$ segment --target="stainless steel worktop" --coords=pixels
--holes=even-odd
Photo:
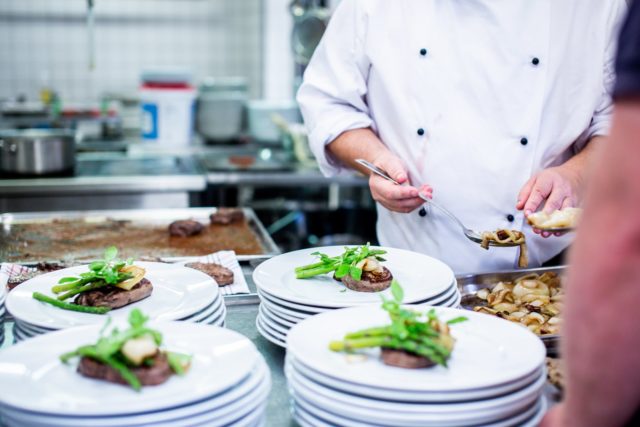
[[[77,157],[77,164],[74,176],[30,178],[10,178],[0,179],[0,196],[18,195],[23,196],[36,196],[91,194],[108,194],[128,192],[195,192],[204,190],[206,186],[205,176],[198,162],[192,157],[166,156],[130,156],[125,153],[80,153]]]

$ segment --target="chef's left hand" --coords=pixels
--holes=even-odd
[[[550,167],[542,171],[530,178],[519,193],[518,200],[516,207],[519,210],[524,210],[525,217],[537,211],[544,202],[544,212],[550,213],[557,210],[569,207],[576,207],[579,201],[581,184],[580,181],[580,175],[566,166]],[[541,235],[546,238],[553,234],[557,236],[564,233],[552,233],[534,228],[534,232]]]

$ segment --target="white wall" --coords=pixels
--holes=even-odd
[[[197,82],[206,75],[222,76],[241,75],[247,77],[253,96],[261,96],[263,79],[262,66],[262,5],[272,0],[95,0],[96,26],[95,30],[96,68],[89,71],[86,17],[86,0],[0,0],[0,98],[25,94],[32,99],[37,99],[43,76],[48,75],[51,86],[61,94],[63,101],[68,103],[96,101],[103,92],[136,92],[141,69],[156,66],[179,66],[192,69]]]

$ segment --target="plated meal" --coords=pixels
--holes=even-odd
[[[140,390],[144,386],[158,385],[164,383],[173,375],[184,375],[191,366],[191,356],[181,353],[171,352],[161,349],[163,338],[160,332],[145,326],[149,318],[137,309],[133,309],[129,315],[129,328],[121,331],[116,328],[109,333],[102,332],[97,342],[92,345],[83,345],[73,351],[63,354],[60,358],[62,362],[69,363],[73,358],[81,357],[76,371],[83,376],[126,385],[136,390]]]
[[[551,213],[546,213],[542,211],[531,214],[527,218],[528,223],[533,227],[541,230],[566,229],[571,229],[577,227],[579,221],[582,214],[582,208],[565,208],[561,210],[556,210]]]
[[[560,332],[564,293],[561,287],[561,279],[556,273],[546,272],[542,274],[531,273],[520,277],[512,281],[502,281],[490,288],[481,289],[475,293],[478,304],[473,307],[474,311],[493,315],[524,325],[533,332],[540,336],[556,334]]]
[[[433,308],[425,313],[415,310],[402,307],[403,293],[402,288],[396,280],[391,284],[393,299],[389,300],[383,298],[382,308],[389,314],[391,324],[363,329],[359,331],[346,334],[343,340],[330,342],[329,347],[332,351],[350,353],[360,349],[380,347],[382,361],[387,365],[411,369],[430,367],[436,365],[446,366],[455,344],[455,340],[450,333],[449,325],[466,321],[467,317],[458,317],[445,322],[440,321]]]
[[[342,283],[349,289],[359,292],[378,292],[389,288],[393,279],[391,272],[381,264],[386,260],[382,257],[387,251],[380,249],[372,249],[369,244],[359,247],[346,247],[341,255],[332,257],[318,251],[310,254],[319,258],[319,262],[295,268],[296,279],[305,279],[333,272],[333,278]]]
[[[153,285],[145,276],[146,270],[139,266],[134,265],[131,259],[125,261],[117,259],[118,249],[112,246],[105,250],[103,260],[92,262],[88,267],[88,271],[81,273],[77,276],[60,278],[57,284],[50,289],[57,295],[56,299],[36,291],[32,295],[34,299],[54,306],[63,309],[95,314],[104,314],[113,309],[117,309],[149,297],[153,291]],[[73,297],[73,303],[66,302]]]
[[[493,232],[483,232],[481,237],[482,237],[481,247],[487,250],[489,249],[489,243],[494,242],[498,244],[510,244],[519,245],[520,251],[518,261],[518,265],[520,268],[524,268],[528,266],[528,258],[526,242],[524,233],[514,230],[499,229]]]

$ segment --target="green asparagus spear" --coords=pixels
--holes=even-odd
[[[101,280],[93,282],[83,286],[77,287],[62,295],[58,296],[58,300],[63,301],[73,296],[84,292],[89,291],[103,287],[107,286],[107,283]]]
[[[68,303],[61,301],[38,292],[34,292],[32,295],[33,298],[39,301],[50,304],[56,307],[63,309],[93,314],[104,314],[110,311],[112,309],[108,307],[98,307],[84,306],[76,304]]]

